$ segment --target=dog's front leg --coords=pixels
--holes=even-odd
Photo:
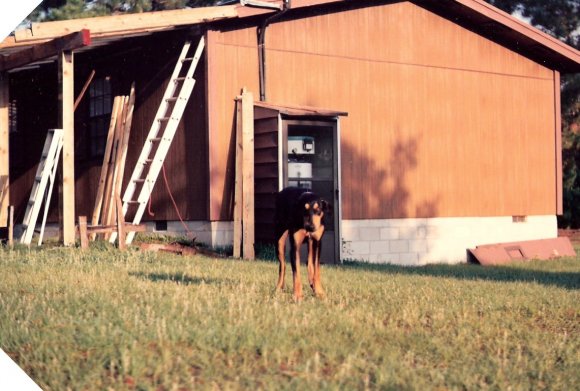
[[[313,243],[312,247],[314,260],[314,284],[313,288],[314,292],[317,297],[324,297],[325,293],[322,286],[321,279],[320,254],[321,254],[322,241],[320,237],[319,239],[310,239]]]
[[[293,276],[294,299],[299,302],[303,297],[302,292],[302,288],[300,274],[300,247],[303,242],[305,234],[300,230],[293,233],[291,239],[291,249]]]
[[[278,281],[276,287],[277,290],[281,290],[284,288],[285,280],[285,271],[286,267],[285,258],[285,243],[288,236],[288,230],[286,230],[280,237],[277,244],[277,257],[279,261],[279,274]]]
[[[307,260],[308,276],[310,288],[314,290],[314,282],[315,282],[314,278],[315,274],[314,263],[313,257],[314,259],[313,248],[313,241],[312,237],[308,237],[308,256]]]

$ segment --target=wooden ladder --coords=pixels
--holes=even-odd
[[[44,204],[44,212],[39,241],[39,246],[42,242],[42,238],[55,178],[56,171],[58,167],[58,163],[63,144],[63,129],[49,129],[47,135],[36,174],[35,179],[27,206],[22,226],[23,232],[19,242],[30,245],[35,230],[36,224],[42,203],[42,198],[46,198]]]
[[[204,39],[202,36],[193,56],[188,58],[191,44],[190,40],[185,42],[166,90],[162,99],[146,140],[122,199],[123,203],[123,217],[127,214],[130,205],[137,205],[137,209],[133,218],[133,224],[140,224],[144,212],[157,179],[194,86],[195,82],[193,75],[202,53],[205,45]],[[126,239],[126,244],[131,244],[136,232],[128,232]],[[113,233],[109,240],[112,244],[116,240],[117,234]],[[190,65],[184,67],[185,63]],[[134,199],[136,192],[138,196]]]

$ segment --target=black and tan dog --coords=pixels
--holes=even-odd
[[[308,246],[308,277],[310,285],[316,296],[324,296],[324,291],[321,284],[320,271],[320,264],[321,242],[325,229],[323,220],[325,213],[331,210],[331,205],[315,194],[305,189],[292,187],[288,187],[278,193],[276,199],[276,221],[277,255],[279,262],[279,274],[277,286],[277,290],[283,289],[286,265],[285,260],[285,240],[290,237],[290,254],[293,277],[294,300],[302,300],[302,287],[300,277],[300,247],[306,239]]]

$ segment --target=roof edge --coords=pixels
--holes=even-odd
[[[526,39],[530,40],[557,55],[565,58],[570,63],[574,63],[575,66],[568,66],[568,68],[574,68],[572,72],[580,72],[580,51],[562,41],[519,19],[488,3],[483,0],[449,0],[445,1],[437,0],[410,0],[415,4],[426,7],[428,9],[443,9],[446,3],[453,3],[457,6],[462,7],[501,25]],[[514,42],[514,46],[518,46],[520,42]]]
[[[93,37],[118,33],[120,34],[142,30],[147,30],[205,23],[217,20],[238,18],[238,13],[236,9],[238,5],[204,7],[130,14],[105,16],[58,21],[34,23],[28,28],[23,28],[15,31],[14,36],[7,37],[4,41],[0,42],[0,49],[10,47],[32,44],[52,39],[85,29],[90,30]]]

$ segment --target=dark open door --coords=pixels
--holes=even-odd
[[[333,205],[333,212],[325,218],[325,234],[323,239],[321,259],[323,263],[340,263],[340,205],[339,116],[345,113],[309,108],[293,108],[270,105],[262,102],[255,102],[255,115],[255,208],[256,242],[273,243],[275,205],[274,201],[276,192],[288,186],[296,186],[306,188],[316,193]],[[306,260],[306,246],[303,247],[301,259]]]

